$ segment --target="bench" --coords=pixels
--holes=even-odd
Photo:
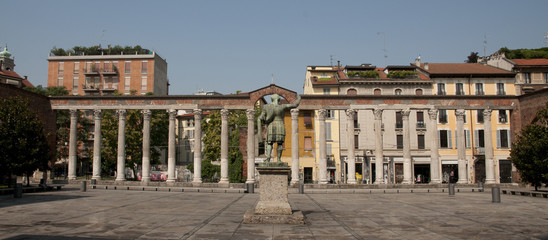
[[[54,179],[53,181],[52,179],[52,184],[41,184],[39,185],[47,190],[54,190],[52,189],[61,190],[62,188],[62,187],[68,184],[68,180],[60,180]]]

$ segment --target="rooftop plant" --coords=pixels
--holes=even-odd
[[[109,44],[107,48],[103,48],[99,45],[89,47],[81,46],[76,46],[71,49],[66,49],[54,47],[51,49],[50,54],[54,56],[59,56],[82,55],[110,55],[131,54],[151,54],[151,50],[145,49],[138,45],[134,46],[127,46],[123,47],[119,45],[111,46]]]
[[[379,73],[376,71],[369,70],[369,71],[356,72],[352,71],[351,72],[347,72],[347,76],[350,77],[370,78],[377,78],[379,77]]]
[[[412,71],[390,71],[387,75],[388,78],[396,78],[400,79],[407,78],[418,78],[418,74],[416,72]]]

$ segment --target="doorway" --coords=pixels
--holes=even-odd
[[[499,160],[499,165],[500,179],[500,183],[511,183],[512,181],[512,168],[511,161],[509,160]]]
[[[478,157],[474,164],[475,178],[475,183],[484,182],[485,182],[486,175],[485,168],[485,161],[484,157]]]
[[[310,183],[308,184],[313,183],[312,177],[313,175],[313,169],[310,167],[305,167],[303,168],[304,178],[304,182],[305,184]]]
[[[415,183],[422,184],[429,183],[430,181],[430,165],[428,164],[414,164],[414,171]]]

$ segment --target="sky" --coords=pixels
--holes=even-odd
[[[418,0],[358,1],[343,0],[339,1],[283,0],[276,1],[256,0],[151,1],[131,0],[104,1],[58,0],[1,0],[0,5],[2,12],[2,23],[0,27],[0,46],[6,46],[15,58],[15,71],[22,76],[27,76],[34,85],[47,86],[47,57],[53,47],[69,49],[75,46],[111,45],[132,46],[137,45],[154,51],[167,61],[171,95],[193,94],[202,89],[226,94],[251,91],[267,86],[272,83],[302,94],[306,66],[328,66],[340,60],[342,66],[368,63],[381,67],[388,65],[409,65],[420,55],[423,62],[449,63],[463,63],[471,52],[488,55],[503,47],[513,49],[546,47],[545,35],[548,30],[548,1],[508,1],[504,0],[460,1],[422,1]]]

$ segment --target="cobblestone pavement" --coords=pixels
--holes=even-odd
[[[11,195],[0,196],[0,239],[7,239],[548,239],[548,199],[507,195],[501,195],[501,203],[491,203],[491,192],[466,192],[450,196],[446,193],[352,194],[289,194],[291,207],[302,211],[306,220],[306,225],[251,225],[242,223],[244,212],[256,205],[258,194],[229,193],[165,192],[114,190],[101,190],[95,189],[82,192],[75,188],[60,191],[37,193],[25,193],[22,198],[16,199]]]

